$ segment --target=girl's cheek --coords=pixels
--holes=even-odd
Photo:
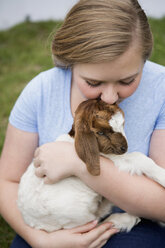
[[[120,97],[122,98],[126,98],[130,96],[135,92],[139,85],[140,81],[141,80],[137,80],[135,83],[130,86],[126,87],[128,86],[124,86],[124,89],[122,86],[122,89],[120,91]]]
[[[96,98],[100,96],[100,91],[98,89],[94,88],[91,87],[84,83],[84,84],[79,85],[79,89],[81,93],[85,98],[90,99]]]
[[[126,89],[121,91],[120,90],[119,97],[123,99],[124,99],[130,96],[134,93],[135,90],[133,89]]]

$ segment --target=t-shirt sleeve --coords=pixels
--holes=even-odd
[[[160,87],[156,90],[158,90],[157,98],[157,102],[161,102],[161,106],[157,119],[155,126],[155,129],[165,129],[165,73],[163,73],[160,78]]]
[[[159,114],[156,122],[155,129],[165,129],[165,100],[162,106]]]
[[[27,85],[22,92],[18,98],[10,114],[9,119],[10,124],[19,129],[24,131],[31,132],[38,132],[37,121],[37,109],[40,96],[41,78],[40,74],[32,80]]]

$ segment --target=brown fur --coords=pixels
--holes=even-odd
[[[114,115],[117,111],[121,111],[123,115],[123,111],[115,104],[111,105],[106,103],[101,100],[88,100],[81,103],[78,107],[75,113],[74,123],[70,132],[68,133],[75,138],[75,148],[78,155],[84,162],[86,165],[88,170],[91,174],[96,176],[100,174],[100,152],[106,154],[124,154],[127,150],[127,142],[124,136],[120,133],[114,132],[110,126],[108,121],[110,120],[112,115]]]

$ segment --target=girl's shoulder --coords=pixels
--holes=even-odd
[[[164,99],[165,91],[165,66],[157,64],[153,62],[149,61],[147,61],[144,66],[141,83],[141,87],[147,91],[148,93],[148,91],[152,92],[153,90],[156,94],[156,92],[163,96]]]
[[[155,79],[155,75],[157,77],[161,77],[164,76],[165,78],[165,66],[149,61],[146,61],[145,65],[144,66],[143,72],[143,76],[147,76],[152,77],[154,76]]]
[[[54,67],[52,68],[42,72],[38,75],[39,77],[39,75],[48,79],[54,78],[54,76],[59,77],[64,77],[71,71],[69,70],[71,69],[67,68]]]
[[[41,85],[46,84],[48,87],[48,84],[59,84],[57,83],[61,84],[67,80],[71,77],[71,73],[70,69],[64,69],[56,67],[55,67],[53,68],[52,68],[48,70],[44,71],[40,73],[35,77],[34,77],[32,81],[35,81],[37,85],[38,84],[43,84]]]
[[[71,73],[70,69],[63,69],[55,67],[48,70],[41,72],[37,75],[26,85],[21,94],[25,95],[27,98],[27,95],[31,95],[30,96],[34,95],[36,99],[37,98],[48,98],[48,96],[52,97],[52,94],[57,94],[63,90],[65,90],[64,89],[68,91],[70,89]]]
[[[46,120],[50,119],[51,116],[50,112],[53,113],[52,115],[55,116],[53,111],[58,112],[55,110],[60,109],[65,99],[65,101],[69,95],[70,97],[70,78],[71,78],[69,70],[65,70],[58,68],[54,68],[40,73],[29,82],[25,87],[18,98],[10,114],[9,120],[12,125],[21,130],[32,132],[39,132],[39,128]],[[52,121],[47,121],[48,123],[52,123]],[[67,103],[70,101],[68,99]]]

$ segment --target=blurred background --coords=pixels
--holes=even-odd
[[[17,98],[22,90],[29,81],[40,72],[48,69],[54,66],[51,57],[51,41],[54,34],[61,24],[67,12],[78,0],[0,0],[0,155],[1,152],[5,136],[6,129],[10,112]],[[155,62],[160,64],[165,65],[165,0],[139,0],[140,3],[148,16],[154,38],[154,46],[153,53],[150,59]],[[0,215],[0,248],[9,248],[15,233]]]
[[[77,0],[41,0],[43,1],[37,0],[0,0],[0,29],[4,29],[23,21],[27,18],[30,18],[31,21],[35,21],[53,19],[51,20],[63,19],[66,13],[70,8],[71,6],[77,2]],[[143,8],[149,16],[159,18],[165,15],[165,0],[139,0],[139,2]]]

